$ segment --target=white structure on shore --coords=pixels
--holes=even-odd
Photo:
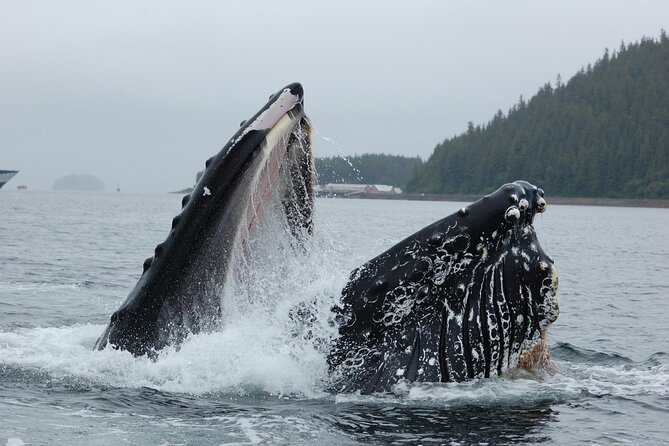
[[[319,196],[335,196],[348,197],[355,196],[378,195],[386,195],[401,194],[402,190],[398,187],[387,185],[354,184],[338,183],[328,183],[328,184],[316,186],[316,191]]]

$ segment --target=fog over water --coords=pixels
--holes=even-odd
[[[241,121],[255,112],[272,93],[291,81],[303,82],[306,93],[306,109],[318,129],[314,149],[317,156],[377,152],[428,157],[437,143],[466,129],[468,121],[484,124],[499,109],[506,111],[523,95],[530,98],[538,88],[560,74],[564,80],[602,55],[605,48],[617,49],[621,41],[631,42],[645,35],[657,36],[669,16],[669,3],[661,1],[627,2],[608,1],[544,3],[526,1],[503,4],[457,4],[433,1],[389,3],[379,1],[330,3],[299,1],[250,3],[151,1],[84,2],[4,1],[0,5],[0,168],[21,171],[8,187],[26,183],[31,189],[48,189],[61,175],[87,173],[100,177],[110,192],[119,183],[123,191],[168,191],[191,185],[204,160],[219,150]]]

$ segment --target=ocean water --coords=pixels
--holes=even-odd
[[[236,296],[220,332],[190,337],[179,351],[167,348],[156,362],[112,350],[91,350],[115,308],[123,301],[140,276],[142,262],[167,235],[172,217],[180,211],[180,195],[84,194],[2,190],[0,194],[0,445],[45,444],[93,445],[100,444],[210,445],[231,444],[314,444],[337,445],[374,444],[669,444],[669,209],[552,206],[535,220],[539,239],[559,270],[561,314],[548,335],[556,372],[527,374],[459,383],[398,386],[393,393],[378,395],[330,395],[324,391],[327,377],[323,341],[333,334],[328,311],[346,281],[349,271],[416,230],[460,208],[463,203],[317,199],[316,233],[304,253],[269,258],[281,267],[256,276],[244,294]],[[300,326],[287,315],[299,303],[310,305],[318,319],[311,327]]]

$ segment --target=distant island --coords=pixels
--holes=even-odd
[[[95,192],[104,191],[104,183],[99,179],[91,175],[81,174],[83,175],[73,175],[75,174],[65,176],[55,181],[53,185],[53,190],[64,191],[84,191]]]
[[[510,181],[524,179],[541,186],[551,196],[651,199],[669,199],[669,39],[664,29],[658,40],[645,37],[639,42],[626,45],[622,43],[617,51],[607,51],[594,65],[583,68],[565,84],[559,77],[554,87],[548,82],[529,101],[522,98],[505,115],[501,110],[485,125],[469,124],[467,131],[438,145],[427,162],[419,166],[406,188],[409,192],[431,194],[485,194]]]

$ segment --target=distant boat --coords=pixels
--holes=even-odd
[[[18,185],[17,188],[19,190],[26,190],[28,188],[27,185]]]
[[[8,170],[0,170],[0,189],[18,173],[18,171]]]

